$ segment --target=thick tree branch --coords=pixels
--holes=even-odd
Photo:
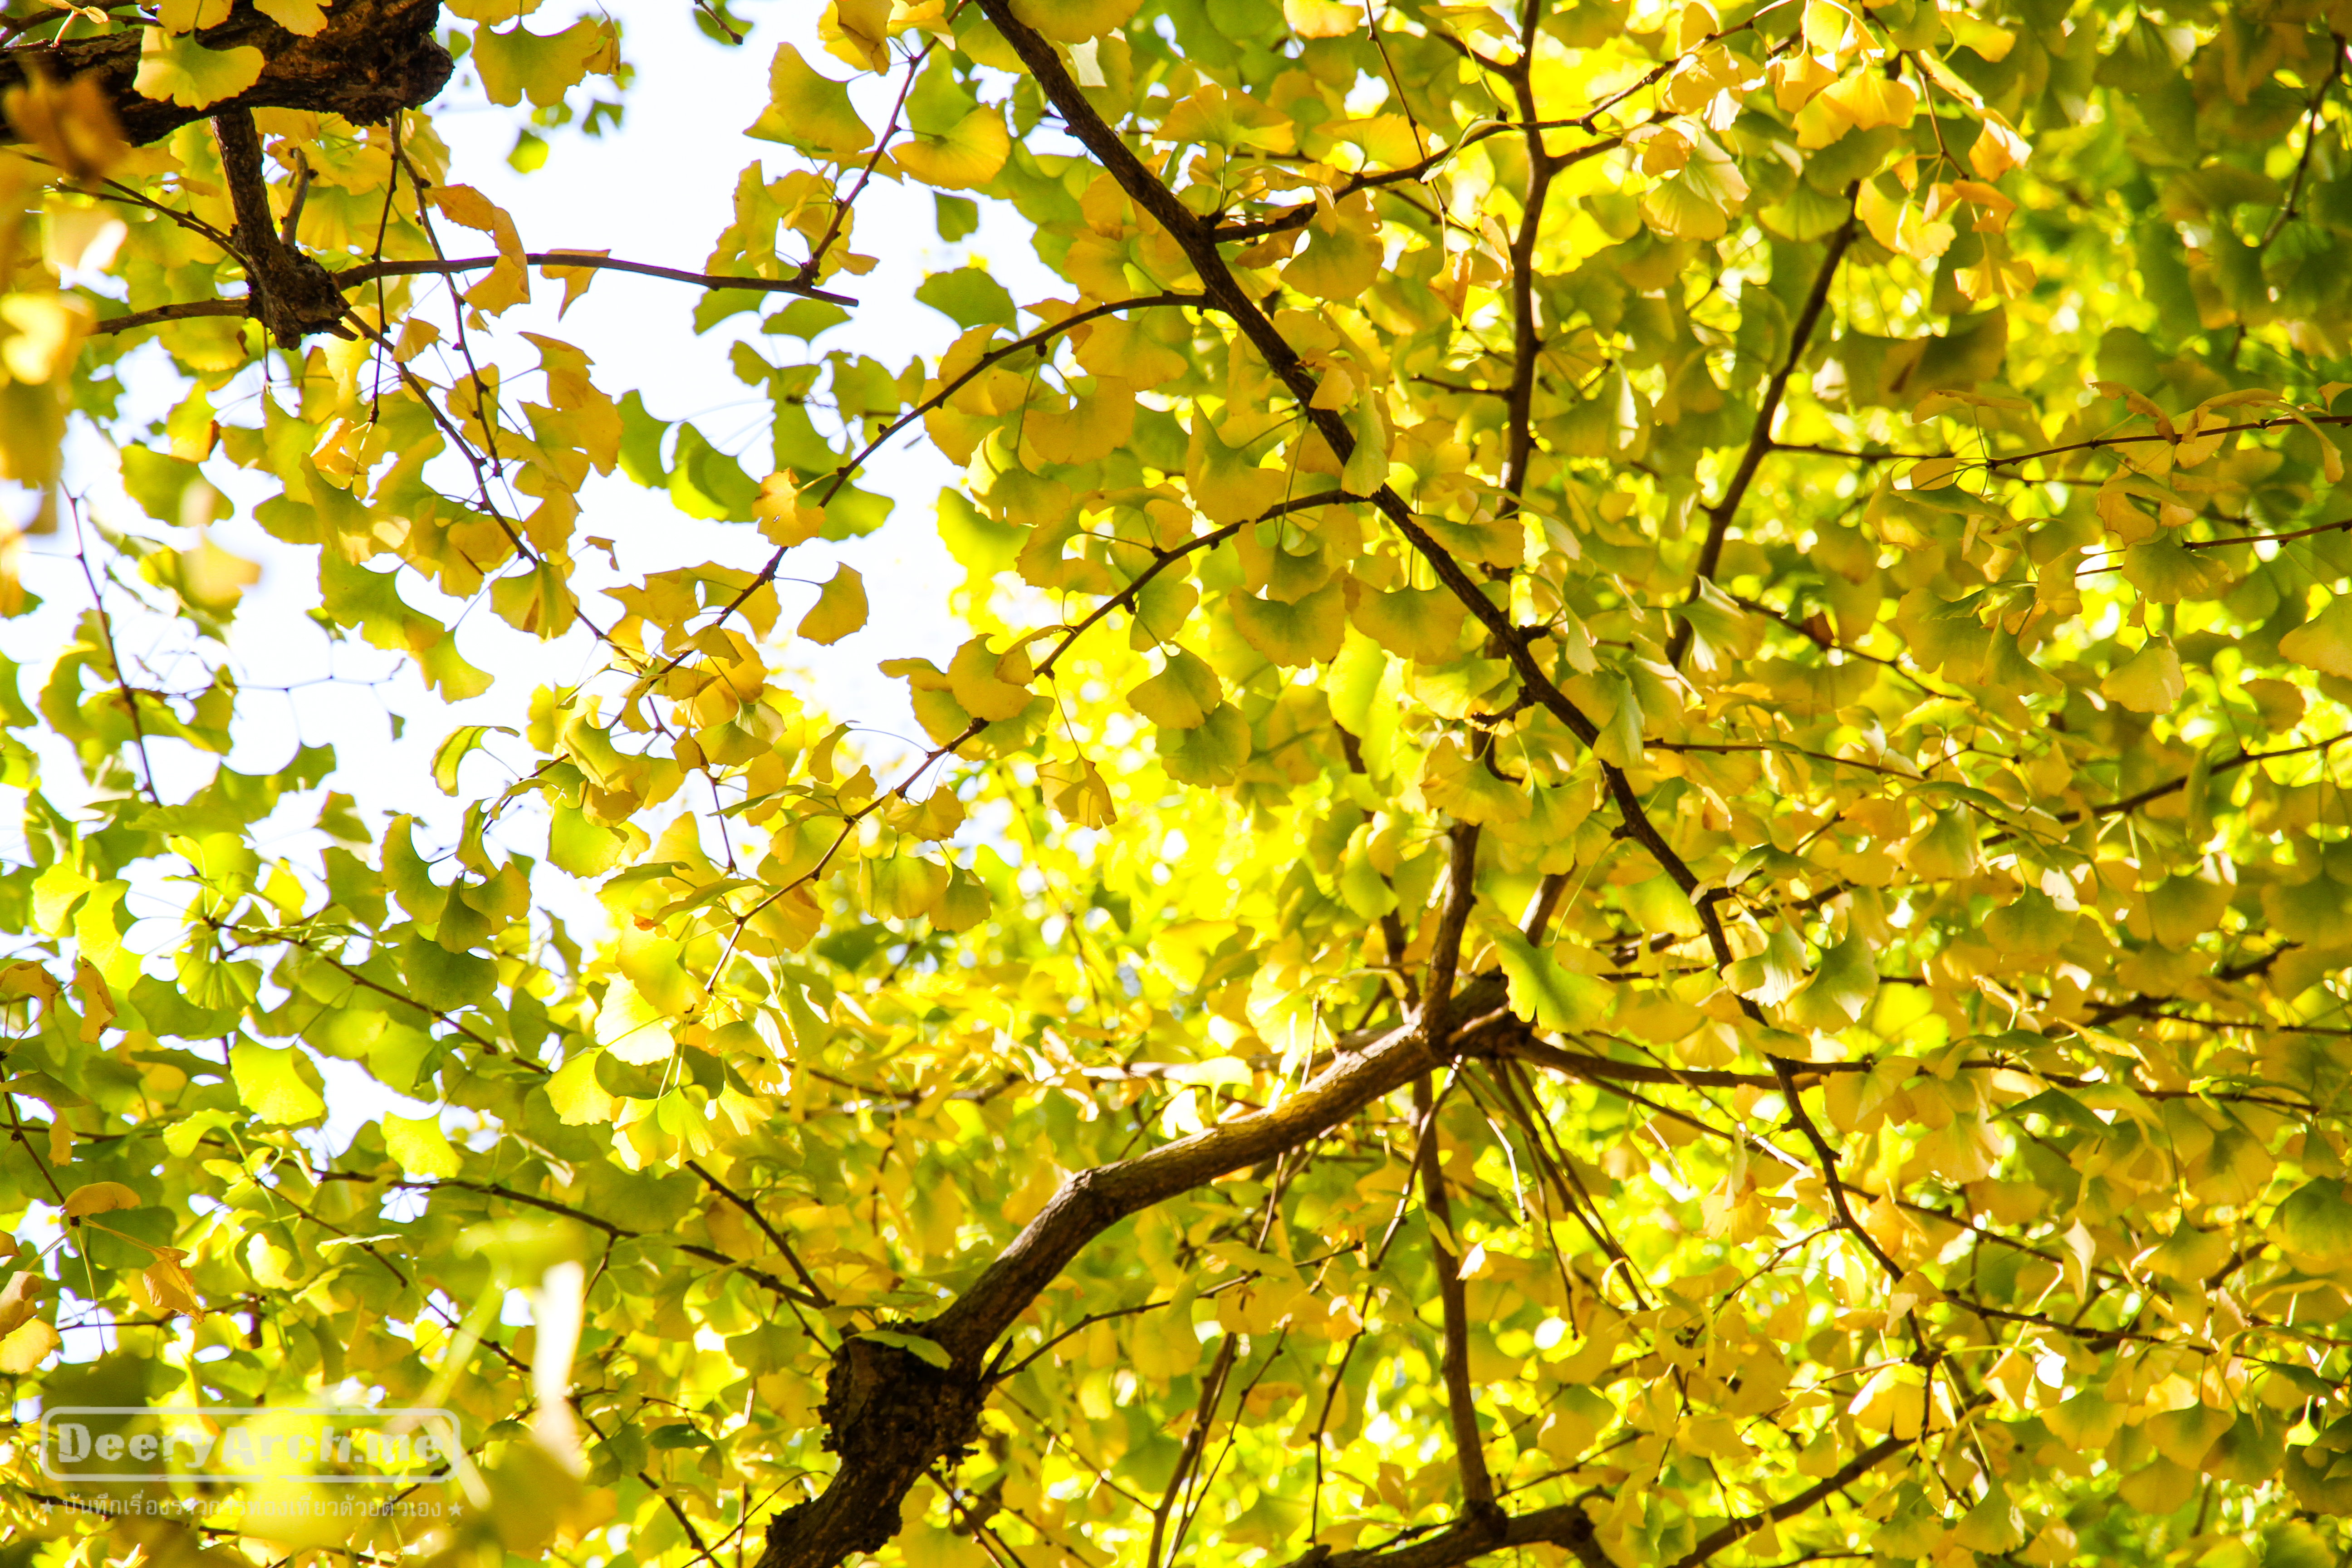
[[[289,32],[246,0],[236,0],[225,22],[194,34],[194,40],[208,49],[255,48],[266,58],[259,79],[232,99],[195,108],[144,97],[133,85],[142,62],[142,26],[91,37],[0,50],[0,89],[18,87],[34,69],[57,81],[93,76],[131,142],[149,143],[188,123],[236,110],[278,108],[331,113],[357,124],[383,123],[403,109],[421,107],[443,89],[455,66],[433,34],[439,18],[438,0],[336,0],[321,30],[306,37]]]
[[[969,1441],[989,1384],[984,1363],[990,1348],[1087,1243],[1120,1219],[1227,1173],[1295,1149],[1439,1064],[1431,1040],[1447,1037],[1461,1021],[1489,1017],[1503,999],[1500,983],[1486,980],[1465,989],[1453,1005],[1400,1026],[1343,1038],[1325,1070],[1278,1103],[1128,1160],[1074,1174],[972,1285],[933,1321],[908,1326],[947,1351],[950,1365],[939,1369],[898,1348],[863,1338],[846,1341],[834,1363],[824,1414],[842,1465],[823,1494],[780,1514],[771,1524],[760,1568],[830,1568],[855,1553],[876,1551],[897,1532],[902,1498],[932,1464]]]

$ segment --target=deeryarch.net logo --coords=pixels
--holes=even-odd
[[[464,1458],[456,1416],[440,1408],[383,1410],[323,1407],[61,1407],[43,1413],[38,1426],[40,1470],[53,1481],[253,1483],[273,1481],[416,1487],[446,1480]]]

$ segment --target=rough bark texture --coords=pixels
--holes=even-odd
[[[347,338],[352,335],[341,322],[346,307],[336,280],[319,262],[298,250],[272,229],[258,132],[249,110],[236,108],[215,117],[213,126],[229,186],[236,222],[231,237],[247,264],[248,279],[247,313],[262,322],[281,347],[295,347],[310,332],[327,332]]]
[[[941,1346],[951,1364],[936,1369],[903,1351],[866,1340],[849,1339],[835,1355],[822,1415],[842,1465],[820,1495],[777,1514],[769,1526],[759,1568],[831,1568],[859,1553],[875,1552],[898,1531],[902,1499],[927,1470],[967,1444],[990,1386],[986,1359],[990,1348],[1080,1249],[1121,1218],[1318,1136],[1442,1061],[1433,1037],[1465,1052],[1488,1048],[1475,1033],[1504,1000],[1500,983],[1483,979],[1453,997],[1439,1016],[1344,1038],[1323,1072],[1276,1104],[1125,1161],[1075,1174],[974,1283],[935,1319],[902,1327]]]
[[[382,123],[400,110],[423,106],[443,89],[455,67],[451,57],[433,37],[439,14],[438,0],[340,0],[328,10],[325,28],[310,37],[296,36],[254,9],[250,0],[237,0],[227,20],[195,36],[204,46],[218,50],[247,46],[260,50],[268,63],[254,86],[231,100],[194,109],[142,96],[133,86],[141,58],[141,28],[0,50],[0,90],[22,84],[30,69],[59,81],[94,74],[131,142],[151,142],[186,124],[230,110],[279,108],[334,113],[358,124]]]

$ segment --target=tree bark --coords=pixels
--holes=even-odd
[[[268,62],[254,86],[231,99],[194,109],[142,96],[133,85],[141,62],[142,28],[0,50],[0,90],[18,86],[35,70],[58,82],[93,75],[131,142],[152,142],[187,124],[233,110],[277,108],[333,113],[358,124],[382,123],[402,109],[422,107],[442,89],[455,68],[452,58],[433,35],[439,15],[438,0],[340,0],[328,10],[325,28],[307,37],[291,33],[255,9],[250,0],[236,0],[226,20],[195,36],[207,48],[257,47]]]

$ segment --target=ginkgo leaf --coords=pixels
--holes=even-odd
[[[0,1372],[20,1376],[31,1373],[62,1345],[61,1337],[47,1320],[32,1319],[0,1339]]]
[[[1139,0],[1014,0],[1011,8],[1023,21],[1056,43],[1077,44],[1123,26],[1137,11]]]
[[[873,144],[872,132],[852,105],[845,86],[815,72],[791,43],[781,43],[772,57],[770,77],[770,105],[745,133],[756,139],[782,143],[819,156],[843,160],[864,153]]]
[[[1222,702],[1197,725],[1181,730],[1161,729],[1154,740],[1161,765],[1171,778],[1183,784],[1212,785],[1229,783],[1252,753],[1248,726],[1237,710],[1229,702]]]
[[[457,1175],[461,1168],[460,1157],[450,1143],[437,1117],[408,1118],[387,1114],[381,1119],[382,1132],[387,1151],[411,1178],[444,1178]]]
[[[326,1109],[316,1068],[298,1049],[274,1048],[251,1041],[239,1041],[230,1048],[230,1064],[239,1100],[261,1121],[289,1124],[306,1122],[319,1117]]]
[[[1823,950],[1819,964],[1801,987],[1784,1005],[1790,1019],[1796,1026],[1834,1033],[1857,1022],[1875,994],[1879,982],[1874,955],[1868,942],[1860,933],[1850,931],[1843,941]]]
[[[816,604],[803,616],[796,629],[799,637],[822,644],[830,645],[863,628],[867,619],[868,605],[860,573],[844,563],[824,585]]]
[[[503,31],[479,27],[474,35],[474,60],[481,75],[485,93],[493,102],[513,106],[527,98],[533,105],[547,107],[562,103],[567,91],[584,79],[611,44],[604,24],[585,16],[560,33],[545,36],[536,35],[519,24]]]
[[[928,184],[943,189],[970,189],[988,185],[1003,167],[1012,145],[1000,109],[985,105],[972,111],[943,135],[919,135],[893,148],[891,157],[905,174]]]
[[[1382,250],[1369,201],[1360,197],[1334,207],[1329,214],[1309,222],[1307,247],[1282,269],[1285,285],[1314,297],[1335,301],[1354,300],[1370,286],[1381,267]]]
[[[1204,660],[1181,647],[1172,650],[1162,670],[1131,689],[1128,700],[1137,711],[1164,730],[1187,730],[1200,726],[1222,701],[1222,687],[1214,672]]]
[[[1366,22],[1364,7],[1349,0],[1284,0],[1283,9],[1286,25],[1301,38],[1334,38],[1349,37]]]
[[[187,33],[212,28],[227,19],[232,8],[230,0],[162,0],[155,11],[156,19],[166,32],[176,34]]]
[[[2338,678],[2352,679],[2352,595],[2336,594],[2317,616],[2280,637],[2280,653],[2300,665]]]
[[[888,26],[892,7],[889,0],[831,0],[820,18],[818,30],[829,51],[851,65],[877,71],[886,70],[889,66]]]
[[[80,1185],[67,1194],[61,1206],[63,1213],[71,1218],[142,1206],[143,1201],[134,1190],[121,1183],[107,1181]]]
[[[2179,658],[2168,638],[2150,637],[2129,658],[2111,669],[2099,685],[2102,694],[2136,711],[2147,713],[2168,712],[2176,709],[2186,690],[2186,682]]]
[[[1606,1017],[1613,1001],[1609,985],[1591,976],[1564,970],[1547,952],[1536,948],[1516,931],[1492,930],[1486,934],[1495,944],[1497,961],[1507,978],[1513,1012],[1549,1030],[1567,1031],[1588,1027]]]
[[[991,647],[986,637],[973,637],[960,647],[947,672],[947,681],[960,705],[975,717],[989,721],[1010,720],[1024,710],[1033,699],[1028,688],[1030,673],[1025,652],[1018,647],[1002,654]]]
[[[238,95],[258,80],[267,61],[261,50],[246,45],[217,51],[203,47],[192,36],[169,34],[158,27],[143,28],[134,89],[144,97],[197,110]]]
[[[2167,533],[2131,546],[2125,553],[2122,565],[2123,575],[2150,599],[2164,603],[2213,599],[2226,594],[2235,578],[2216,553],[2185,549]]]
[[[1340,584],[1335,582],[1292,603],[1235,595],[1229,602],[1234,625],[1242,638],[1271,662],[1285,667],[1326,663],[1338,656],[1345,624],[1345,607]]]
[[[323,30],[327,24],[326,0],[255,0],[257,9],[290,33],[299,37],[311,37]]]
[[[1190,496],[1202,513],[1219,524],[1236,522],[1260,515],[1281,500],[1288,485],[1284,472],[1252,464],[1245,452],[1226,447],[1203,413],[1195,416],[1187,447],[1185,472]]]
[[[1363,592],[1348,616],[1351,622],[1376,643],[1402,658],[1423,661],[1440,660],[1451,656],[1458,644],[1466,615],[1465,607],[1448,589],[1404,589]]]
[[[1726,983],[1738,993],[1763,1005],[1777,1005],[1792,995],[1803,979],[1804,949],[1802,940],[1794,930],[1782,923],[1769,931],[1763,952],[1736,962],[1725,971]]]

